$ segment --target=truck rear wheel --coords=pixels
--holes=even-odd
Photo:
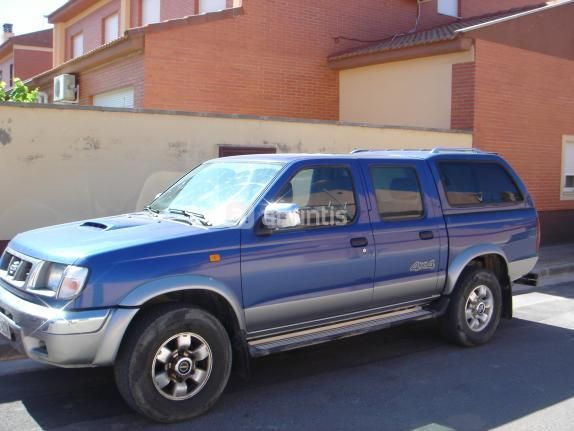
[[[500,284],[495,274],[490,271],[481,268],[469,269],[465,271],[452,294],[449,306],[444,316],[440,320],[442,332],[449,341],[464,346],[477,346],[488,342],[494,335],[500,321],[502,306],[502,297]]]
[[[229,378],[232,362],[232,352],[228,334],[221,324],[214,316],[203,310],[174,304],[166,304],[153,309],[136,322],[129,332],[119,352],[115,367],[115,376],[118,389],[128,404],[135,410],[153,420],[164,423],[177,422],[195,417],[209,410],[215,403],[223,391]]]

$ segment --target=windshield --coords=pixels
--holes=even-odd
[[[256,199],[275,177],[282,168],[283,164],[271,163],[245,162],[233,162],[216,162],[203,164],[192,171],[167,190],[147,208],[153,212],[183,214],[212,226],[236,224]]]

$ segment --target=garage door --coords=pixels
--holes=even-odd
[[[118,108],[134,108],[134,91],[133,87],[129,87],[95,95],[93,99],[93,105],[96,106]]]

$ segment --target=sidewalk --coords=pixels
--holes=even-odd
[[[558,284],[567,281],[574,280],[574,243],[569,243],[558,245],[541,247],[539,260],[533,272],[539,275],[539,279],[538,288],[554,284]]]

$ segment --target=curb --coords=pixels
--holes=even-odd
[[[569,273],[574,273],[574,263],[563,264],[550,266],[537,269],[535,268],[534,272],[541,278],[558,275],[563,275]]]

